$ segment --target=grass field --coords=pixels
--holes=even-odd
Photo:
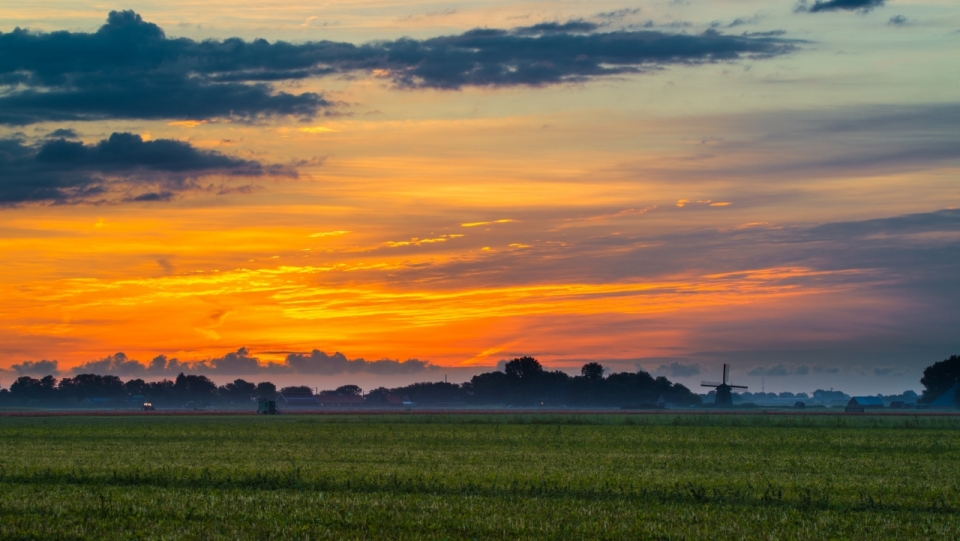
[[[543,538],[716,539],[956,539],[960,535],[960,418],[844,416],[682,416],[397,415],[393,416],[171,417],[78,417],[0,418],[0,539],[315,539],[319,538],[438,539]]]

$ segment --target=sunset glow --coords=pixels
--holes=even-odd
[[[245,347],[262,367],[314,349],[353,358],[427,361],[429,370],[408,377],[440,380],[446,368],[460,380],[514,356],[534,355],[550,368],[576,370],[589,360],[622,370],[645,369],[691,383],[729,361],[745,383],[779,364],[797,376],[767,377],[767,389],[827,386],[839,380],[850,390],[898,391],[915,386],[923,367],[960,350],[960,145],[960,9],[950,1],[891,2],[869,11],[800,12],[791,2],[539,3],[479,2],[376,4],[362,0],[332,4],[133,1],[110,9],[133,10],[143,20],[111,18],[100,2],[7,2],[0,9],[0,48],[66,30],[94,43],[108,34],[174,48],[173,38],[286,41],[304,50],[249,49],[247,58],[180,44],[190,76],[151,71],[139,93],[170,84],[189,97],[139,106],[100,96],[114,86],[81,86],[130,67],[93,68],[60,87],[37,75],[6,83],[0,96],[0,251],[0,385],[47,359],[63,374],[119,352],[144,364],[159,355],[189,363],[214,360]],[[459,71],[424,60],[405,65],[396,51],[413,43],[427,52],[481,50],[499,63]],[[175,164],[115,158],[124,151],[183,157]],[[43,72],[24,54],[4,67],[4,75]],[[547,40],[567,56],[532,57]],[[668,373],[671,362],[696,368],[691,377]],[[319,59],[306,68],[292,63],[310,54]],[[689,40],[680,52],[667,49],[677,40]],[[307,49],[326,39],[337,47]]]

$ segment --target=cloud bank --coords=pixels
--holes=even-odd
[[[295,176],[296,172],[291,168],[235,158],[217,152],[200,150],[185,142],[163,139],[144,141],[139,135],[127,133],[113,133],[110,137],[95,144],[86,144],[61,138],[43,141],[39,146],[31,146],[18,139],[0,139],[0,206],[31,202],[76,203],[118,200],[137,201],[159,201],[172,199],[177,193],[201,188],[196,179],[217,174],[237,177]]]
[[[858,11],[864,13],[876,8],[881,7],[885,4],[885,0],[816,0],[813,5],[808,7],[806,1],[804,0],[799,5],[797,10],[813,13],[831,11]]]
[[[461,34],[421,40],[405,38],[360,44],[326,41],[297,44],[238,39],[196,41],[184,38],[168,39],[162,29],[132,11],[110,12],[106,23],[95,34],[63,31],[47,33],[18,29],[0,35],[0,90],[0,124],[22,125],[43,121],[112,119],[233,118],[248,120],[283,115],[310,117],[333,106],[321,94],[310,92],[295,94],[275,90],[274,83],[362,71],[391,79],[397,87],[457,90],[464,87],[533,86],[586,81],[599,77],[647,71],[673,64],[693,64],[777,56],[796,50],[796,42],[775,37],[725,35],[713,30],[697,35],[644,31],[597,32],[600,26],[583,20],[540,24],[508,30],[476,29]]]
[[[107,374],[130,378],[171,377],[180,373],[231,376],[265,374],[289,374],[330,375],[363,373],[377,375],[403,375],[420,374],[435,371],[438,367],[428,362],[415,359],[403,361],[386,359],[371,361],[361,359],[348,359],[344,354],[337,352],[331,355],[318,350],[307,353],[290,353],[282,363],[263,363],[246,348],[242,348],[219,357],[193,362],[184,362],[161,355],[154,357],[148,364],[129,358],[121,352],[84,363],[64,372],[58,369],[58,361],[27,361],[13,365],[8,372],[17,375],[71,375],[91,373],[103,375]]]

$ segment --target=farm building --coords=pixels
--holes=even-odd
[[[956,384],[953,386],[930,403],[930,407],[939,408],[954,408],[958,406],[956,401],[958,389],[960,385]]]
[[[320,394],[316,396],[316,399],[319,404],[323,406],[360,406],[364,404],[364,397],[359,395]]]
[[[859,397],[852,397],[846,406],[845,411],[848,412],[863,412],[867,409],[879,409],[885,407],[882,398],[878,397],[861,396]]]
[[[386,396],[386,403],[389,405],[399,406],[406,405],[408,406],[416,404],[407,396],[403,395],[404,396],[392,394]]]
[[[104,406],[112,404],[112,399],[107,397],[87,397],[80,401],[80,404],[87,406],[95,405],[98,406]]]
[[[311,393],[281,393],[277,398],[276,403],[278,406],[289,407],[314,407],[318,405],[317,398]]]

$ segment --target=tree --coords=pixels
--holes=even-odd
[[[221,398],[233,402],[244,403],[248,403],[255,394],[257,385],[251,382],[248,382],[242,379],[237,379],[233,382],[222,386],[218,389]]]
[[[123,384],[124,389],[128,395],[147,395],[151,386],[142,379],[132,379]]]
[[[254,393],[257,398],[264,399],[272,399],[276,397],[277,391],[276,385],[270,382],[259,382],[256,387]]]
[[[604,369],[602,365],[596,362],[592,362],[584,365],[581,370],[581,375],[588,380],[593,381],[602,380]]]
[[[40,380],[27,376],[22,376],[10,385],[10,392],[13,397],[24,401],[38,398],[41,392],[40,389]]]
[[[339,395],[362,395],[362,389],[356,385],[349,384],[341,386],[336,389],[336,393]]]
[[[212,400],[216,395],[217,385],[204,375],[187,375],[180,373],[177,377],[174,383],[174,391],[181,400],[198,402]]]
[[[935,363],[924,370],[923,375],[920,381],[925,388],[921,400],[923,402],[931,402],[946,392],[952,387],[960,382],[960,356],[953,355],[946,359]]]
[[[387,400],[387,396],[391,394],[390,390],[384,387],[379,387],[369,392],[368,392],[365,398],[365,402],[369,404],[385,404]]]
[[[285,394],[313,394],[313,389],[307,386],[289,386],[283,387],[280,391],[280,393]]]
[[[467,383],[465,383],[463,387],[470,400],[477,403],[486,404],[498,403],[503,404],[509,400],[509,383],[510,377],[502,372],[496,371],[492,372],[482,373],[475,376]]]
[[[107,375],[103,376],[95,374],[80,374],[72,378],[65,378],[58,384],[58,390],[62,397],[78,402],[86,398],[118,398],[127,394],[123,383],[117,376]]]
[[[541,364],[535,359],[528,356],[517,358],[505,364],[505,371],[506,375],[513,378],[526,379],[530,379],[542,374],[544,370]]]

